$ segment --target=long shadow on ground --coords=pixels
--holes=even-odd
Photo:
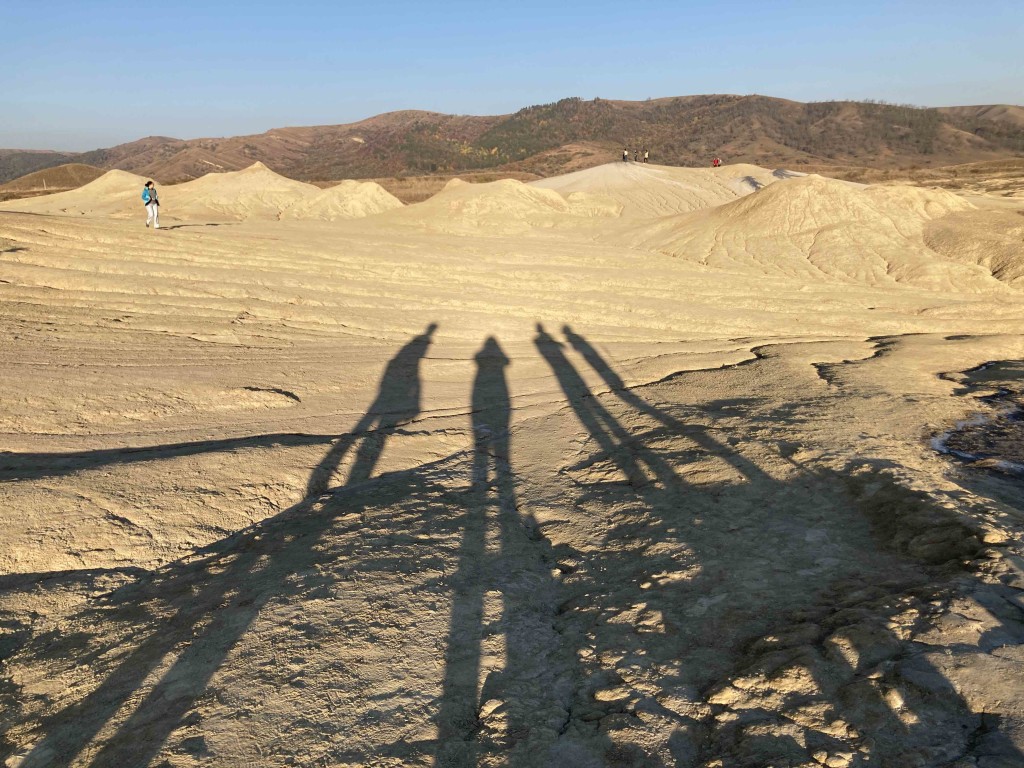
[[[687,420],[651,404],[629,389],[595,348],[567,326],[564,336],[612,392],[604,398],[592,394],[562,345],[539,325],[536,344],[562,388],[570,407],[592,440],[590,453],[562,471],[576,491],[566,500],[603,527],[604,546],[575,554],[579,567],[565,583],[571,593],[563,607],[561,631],[592,651],[568,731],[582,734],[617,729],[615,765],[657,765],[655,744],[669,722],[676,732],[659,753],[679,765],[696,766],[720,758],[742,767],[804,763],[814,754],[848,765],[944,764],[971,752],[1024,760],[1024,756],[963,700],[925,654],[893,629],[913,611],[922,624],[963,572],[961,564],[979,549],[976,538],[949,514],[870,468],[852,480],[790,462],[788,471],[768,473],[730,444],[739,436],[700,426],[710,418],[691,405]],[[1001,637],[1021,640],[1019,628],[1003,624]]]
[[[511,462],[511,400],[504,371],[510,362],[493,336],[475,356],[477,370],[472,393],[473,461],[457,569],[452,579],[453,599],[445,657],[445,670],[438,716],[438,750],[435,765],[454,768],[475,766],[485,758],[490,764],[498,755],[506,766],[563,765],[567,754],[558,743],[568,727],[575,690],[580,681],[576,647],[557,631],[555,615],[561,589],[552,574],[553,552],[532,515],[517,500],[515,475]],[[486,642],[504,644],[502,657],[485,676],[483,657]],[[610,742],[595,739],[593,744],[577,749],[578,755],[600,755]],[[486,616],[486,596],[501,596],[491,608],[496,617]]]
[[[561,500],[592,542],[550,544],[528,508],[514,466],[507,356],[493,337],[478,351],[471,400],[472,451],[408,470],[375,477],[386,442],[421,410],[420,367],[435,331],[432,325],[402,348],[386,366],[376,398],[352,434],[340,436],[310,475],[307,499],[277,516],[117,590],[68,620],[82,636],[30,638],[28,651],[71,669],[78,663],[104,669],[99,687],[45,719],[24,768],[78,763],[96,768],[148,766],[191,724],[227,666],[254,686],[263,673],[272,702],[287,664],[310,668],[349,703],[316,712],[311,699],[321,691],[299,688],[303,742],[320,750],[298,761],[378,761],[437,766],[705,766],[717,760],[735,768],[808,763],[811,755],[849,766],[945,765],[965,755],[1024,762],[993,721],[973,712],[923,651],[896,630],[910,610],[923,621],[952,584],[975,578],[962,566],[978,546],[969,530],[872,468],[846,479],[784,457],[766,465],[748,438],[720,426],[708,406],[656,404],[630,389],[588,339],[565,326],[563,343],[539,326],[535,342],[587,437],[583,450],[560,469]],[[314,627],[311,615],[281,627],[275,611],[306,611],[315,600],[357,599],[374,594],[345,580],[355,569],[374,582],[393,575],[416,582],[403,599],[452,605],[444,627],[413,627],[417,614],[385,600],[367,614],[379,630],[350,625],[340,609]],[[375,676],[361,682],[349,658],[327,659],[332,642],[347,650],[358,633],[365,650],[396,654],[416,643],[437,668],[383,690]],[[229,660],[267,614],[288,653],[261,660],[266,672]],[[285,759],[281,736],[258,747],[264,763]],[[420,709],[386,712],[384,703],[397,688]],[[574,354],[603,382],[607,395],[592,393]],[[242,705],[224,704],[239,730],[248,713]],[[374,741],[383,719],[396,734],[389,745]],[[314,657],[288,660],[306,643]],[[203,738],[184,746],[202,757]],[[107,454],[70,460],[120,461]],[[453,484],[468,464],[469,485]],[[391,675],[386,658],[369,665]],[[733,407],[742,424],[744,401]]]
[[[150,630],[95,690],[79,702],[53,716],[41,729],[45,735],[21,764],[25,768],[69,764],[79,756],[126,704],[137,696],[149,676],[158,670],[168,654],[181,652],[132,712],[90,757],[89,766],[146,766],[153,760],[231,652],[269,600],[288,593],[290,576],[311,570],[323,556],[316,547],[341,515],[358,514],[412,497],[426,497],[435,492],[427,468],[391,476],[371,493],[336,494],[317,499],[347,451],[360,442],[346,487],[355,488],[369,480],[390,434],[419,413],[419,364],[425,354],[436,326],[431,325],[424,334],[415,338],[398,353],[385,370],[378,396],[362,421],[365,434],[343,436],[314,471],[310,481],[311,495],[304,501],[270,519],[201,551],[199,559],[162,569],[149,579],[111,595],[106,621],[139,620],[132,607],[158,597],[169,604],[173,614]],[[373,567],[387,568],[387,557],[379,557]]]

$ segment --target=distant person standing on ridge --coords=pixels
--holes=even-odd
[[[633,157],[634,162],[638,162],[639,158],[639,150],[635,148],[634,152]]]
[[[628,149],[624,148],[622,154],[622,158],[623,162],[628,162]]]
[[[146,227],[149,227],[151,222],[154,229],[159,228],[159,205],[158,194],[153,181],[148,181],[145,186],[142,193],[142,198],[147,211]]]
[[[648,163],[649,157],[649,151],[645,148],[643,151],[643,163]]]

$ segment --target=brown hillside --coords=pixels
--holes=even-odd
[[[959,118],[976,120],[981,119],[1005,123],[1017,127],[1024,127],[1024,107],[1012,105],[982,105],[978,106],[967,106],[938,108],[938,112]]]
[[[105,174],[104,170],[90,165],[71,163],[31,173],[0,186],[0,200],[6,200],[65,191],[83,186]]]
[[[76,153],[33,150],[7,149],[0,149],[0,184],[36,171],[76,161]]]
[[[888,169],[915,165],[934,167],[1024,156],[1024,108],[1005,105],[929,109],[875,102],[833,102],[803,103],[764,96],[702,95],[639,101],[568,98],[552,104],[530,106],[511,115],[474,117],[411,110],[388,113],[346,125],[280,128],[256,135],[188,140],[154,137],[80,155],[75,159],[106,169],[122,169],[170,183],[197,178],[211,171],[235,171],[259,162],[291,178],[314,181],[504,170],[547,176],[591,167],[617,158],[624,145],[631,150],[649,147],[653,163],[699,167],[718,154],[728,163],[744,162],[770,166],[844,165]],[[33,161],[56,165],[69,160],[55,153],[50,159],[34,157]],[[6,177],[0,156],[0,182]]]
[[[450,168],[449,155],[462,153],[482,131],[501,118],[460,117],[412,110],[384,114],[355,123],[331,126],[278,128],[259,135],[189,140],[153,138],[87,154],[91,162],[155,177],[170,183],[197,178],[207,173],[240,170],[259,161],[288,176],[305,180],[322,180],[392,175],[408,172],[428,172]],[[470,152],[466,162],[456,167],[470,169],[480,166]]]

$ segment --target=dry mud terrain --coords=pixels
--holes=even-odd
[[[0,761],[10,767],[493,766],[752,768],[771,766],[1024,767],[1024,497],[1016,462],[1020,438],[986,437],[1019,398],[1024,342],[1024,217],[940,190],[861,185],[751,166],[698,170],[618,163],[539,182],[450,183],[431,199],[406,207],[374,184],[344,184],[325,193],[258,167],[160,189],[163,229],[145,229],[138,176],[114,171],[75,191],[0,205]]]

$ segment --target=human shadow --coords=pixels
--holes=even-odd
[[[575,333],[569,325],[565,325],[562,330],[569,344],[581,354],[594,371],[598,373],[614,395],[625,403],[642,413],[653,418],[677,435],[682,436],[696,443],[704,450],[727,461],[750,481],[763,481],[767,479],[765,474],[759,466],[711,435],[709,430],[697,424],[686,424],[650,404],[635,394],[631,390],[598,351],[583,337]]]
[[[504,369],[510,363],[493,336],[475,356],[477,371],[472,392],[471,409],[473,444],[471,479],[456,570],[452,580],[453,594],[438,722],[438,751],[435,764],[439,766],[475,766],[479,747],[473,740],[481,727],[479,694],[484,618],[484,597],[489,587],[486,542],[492,478],[496,485],[498,506],[515,505],[514,490],[509,483],[509,399]]]
[[[349,485],[367,480],[380,457],[388,437],[419,415],[421,390],[419,367],[438,325],[431,323],[424,332],[407,343],[386,366],[376,399],[351,432],[338,440],[312,472],[307,485],[307,496],[317,496],[327,491],[332,477],[355,442],[360,442],[353,467],[348,478]]]
[[[834,475],[793,464],[791,477],[778,478],[703,427],[688,424],[636,395],[588,341],[566,325],[566,340],[598,374],[621,405],[592,394],[562,345],[539,325],[535,343],[562,388],[567,403],[596,446],[590,458],[563,469],[578,489],[571,501],[585,514],[605,515],[604,547],[575,554],[580,566],[572,578],[563,621],[594,641],[593,656],[625,660],[612,669],[590,664],[590,675],[647,679],[648,671],[674,666],[678,673],[660,678],[666,699],[690,689],[691,703],[666,711],[646,698],[650,687],[616,689],[620,707],[679,717],[678,741],[669,747],[680,765],[699,765],[726,756],[743,768],[808,760],[814,751],[859,755],[852,765],[896,765],[921,749],[938,756],[971,746],[965,733],[979,720],[940,672],[891,628],[890,619],[911,602],[927,612],[929,584],[950,578],[942,569],[973,551],[965,532],[921,500],[877,476],[864,484],[886,490],[879,502]],[[914,542],[934,535],[936,527],[949,530],[951,544],[923,561]],[[825,707],[847,732],[834,725],[811,726],[801,708]],[[737,472],[739,481],[706,481],[709,461],[723,462]],[[657,466],[660,461],[670,465],[648,484],[636,483],[638,468]],[[814,681],[787,696],[772,690],[789,679]],[[614,483],[598,464],[613,467],[626,482]],[[904,693],[897,709],[888,691],[899,686]],[[718,721],[707,705],[735,713]],[[999,754],[1020,754],[1003,738]],[[843,514],[824,518],[817,510],[839,508]],[[876,569],[884,569],[889,579],[880,586]],[[931,690],[918,690],[912,680],[923,681]],[[686,442],[696,443],[697,452],[680,448]],[[942,704],[933,698],[941,686]]]
[[[496,339],[490,336],[475,357],[476,369],[471,399],[473,459],[457,567],[451,581],[453,593],[441,697],[438,713],[438,744],[435,765],[469,768],[485,755],[501,755],[505,765],[558,764],[554,751],[558,739],[551,723],[564,728],[569,721],[577,672],[575,646],[553,626],[561,589],[551,574],[552,549],[531,513],[519,505],[511,456],[511,399],[504,369],[511,364]],[[504,646],[504,664],[482,678],[483,643],[498,634]],[[501,594],[500,619],[486,616],[485,595]]]
[[[547,361],[567,398],[568,403],[588,432],[596,440],[602,451],[600,458],[612,459],[623,472],[629,485],[642,492],[652,483],[652,477],[645,472],[644,463],[650,469],[663,488],[671,488],[676,478],[672,468],[654,452],[646,451],[592,394],[584,380],[567,358],[560,343],[547,333],[543,326],[538,323],[535,344],[542,357]]]
[[[506,373],[510,361],[492,337],[477,354],[471,401],[472,453],[468,488],[454,496],[430,465],[376,477],[385,443],[421,413],[420,368],[435,326],[408,342],[385,367],[376,397],[354,432],[339,439],[310,475],[310,497],[275,516],[117,590],[85,613],[85,626],[103,626],[106,646],[75,658],[85,664],[101,657],[110,667],[97,688],[42,722],[44,735],[21,765],[31,768],[80,762],[99,768],[149,765],[185,721],[268,603],[295,597],[297,578],[308,586],[332,589],[341,555],[380,573],[400,570],[411,553],[423,557],[424,543],[416,539],[405,552],[386,547],[344,552],[324,541],[360,539],[362,518],[408,503],[427,532],[458,540],[435,740],[418,747],[438,765],[465,768],[499,756],[506,765],[665,765],[667,760],[628,735],[652,716],[679,728],[666,748],[678,766],[704,765],[724,756],[741,768],[806,762],[816,749],[832,753],[861,749],[852,765],[904,765],[928,742],[933,712],[954,746],[964,726],[998,728],[994,720],[982,721],[923,655],[908,656],[904,640],[886,623],[911,601],[925,606],[932,599],[922,569],[970,580],[946,560],[971,554],[950,521],[928,511],[926,502],[872,475],[864,483],[883,488],[865,499],[836,476],[791,459],[792,475],[782,479],[733,446],[726,431],[690,422],[708,418],[709,406],[657,407],[628,386],[592,343],[566,326],[564,344],[538,325],[535,342],[590,441],[590,455],[561,471],[575,516],[603,529],[603,545],[553,548],[520,500],[512,459],[511,400]],[[576,351],[612,393],[592,393],[569,351]],[[808,723],[807,713],[816,707],[860,736]],[[703,480],[693,467],[711,464],[731,470],[731,480]],[[936,528],[950,530],[950,550],[921,549]],[[816,562],[835,555],[863,560],[847,571]],[[410,754],[401,740],[372,754],[399,759]],[[776,681],[790,676],[804,686],[771,698]],[[552,565],[566,559],[574,563],[564,582],[552,576]],[[910,691],[894,708],[885,685]],[[843,512],[822,523],[817,511],[832,505]],[[347,458],[352,463],[343,484],[332,481]],[[1024,762],[1012,745],[1000,744],[1001,755]],[[139,618],[154,604],[166,613]],[[367,762],[367,754],[352,747],[352,759]],[[879,585],[876,566],[892,578]],[[742,418],[743,400],[731,404]]]
[[[323,556],[316,548],[326,532],[343,516],[425,494],[430,482],[425,468],[389,475],[387,485],[367,495],[349,487],[366,483],[377,465],[385,436],[362,435],[369,447],[359,449],[343,494],[306,499],[267,520],[198,551],[195,559],[172,565],[120,590],[111,599],[115,606],[101,613],[108,624],[121,612],[131,625],[135,605],[156,598],[171,605],[174,613],[129,650],[99,686],[81,700],[48,718],[41,729],[45,735],[19,765],[28,768],[73,763],[127,702],[137,696],[147,680],[176,648],[184,647],[156,683],[90,758],[91,768],[146,766],[153,760],[259,614],[267,602],[289,591],[288,581],[294,574],[310,570]],[[370,412],[360,423],[365,431],[373,423],[386,430],[419,414],[419,364],[436,326],[432,324],[425,333],[408,343],[386,367]],[[311,486],[320,490],[324,467],[334,467],[344,452],[336,446],[314,471]],[[355,439],[343,442],[348,448]]]

